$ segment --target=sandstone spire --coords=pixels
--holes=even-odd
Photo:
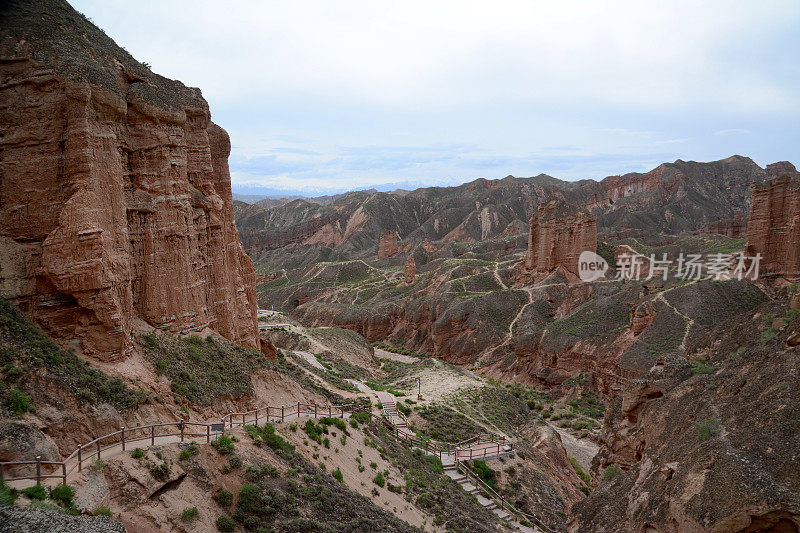
[[[404,279],[406,284],[413,284],[415,280],[416,274],[416,266],[413,254],[409,254],[405,262],[404,269]]]
[[[393,256],[399,253],[400,249],[398,243],[398,236],[396,231],[388,231],[383,233],[380,239],[377,258],[379,259]]]
[[[557,199],[540,206],[530,220],[530,229],[525,266],[527,270],[539,273],[548,273],[560,266],[577,276],[578,259],[582,251],[596,251],[597,237],[596,218],[584,210],[567,204],[564,200]]]

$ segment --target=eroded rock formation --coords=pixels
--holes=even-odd
[[[394,231],[388,231],[382,235],[379,242],[378,255],[377,254],[378,259],[394,256],[400,252],[397,233]]]
[[[405,262],[404,269],[404,280],[406,284],[413,284],[415,280],[416,276],[416,264],[413,255],[409,255]]]
[[[258,348],[253,264],[241,248],[234,223],[228,163],[230,141],[225,130],[211,122],[209,108],[200,91],[152,73],[64,2],[22,2],[3,12],[0,60],[0,196],[0,292],[39,323],[55,338],[105,360],[121,357],[132,350],[136,332],[153,326],[180,333],[210,328],[229,339]]]
[[[570,273],[577,275],[579,255],[584,251],[596,252],[597,240],[596,218],[584,211],[568,204],[562,200],[553,200],[537,208],[538,212],[530,218],[530,231],[525,266],[527,270],[542,274],[551,272],[560,266]]]
[[[800,181],[791,179],[788,174],[762,184],[755,184],[752,189],[753,204],[747,231],[747,256],[754,256],[761,253],[760,275],[796,276],[800,275]]]

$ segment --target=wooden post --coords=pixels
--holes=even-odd
[[[40,484],[41,472],[41,456],[36,456],[36,462],[37,460],[36,467],[36,484],[38,485]]]
[[[328,411],[328,417],[331,417],[332,413],[331,409],[332,409],[330,405],[329,404]]]
[[[281,421],[283,424],[284,420],[284,406],[281,406]]]
[[[180,442],[183,442],[184,440],[184,421],[182,418],[179,423],[180,431]]]
[[[245,425],[245,420],[246,414],[244,413],[242,413],[242,426],[243,428],[246,424]]]
[[[211,425],[209,424],[207,424],[207,443],[210,443],[210,439]]]
[[[297,409],[297,416],[299,419],[300,415],[300,403],[298,400]]]
[[[125,437],[125,427],[123,426],[121,427],[122,443],[122,451],[124,452],[126,448]]]
[[[99,460],[101,457],[101,447],[100,442],[98,439],[96,443],[97,445],[97,459]]]
[[[155,426],[151,425],[151,446],[155,445],[154,444],[155,434]]]
[[[0,480],[4,480],[4,465],[1,461],[0,464]]]
[[[258,407],[255,411],[255,426],[258,426],[258,414],[259,410]],[[269,411],[267,407],[267,418],[269,422]]]
[[[67,477],[66,462],[62,462],[62,472],[63,484],[66,485],[67,481]]]
[[[79,443],[77,452],[78,462],[78,471],[81,472],[82,470],[82,444],[81,446]]]

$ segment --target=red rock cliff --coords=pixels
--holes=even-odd
[[[752,208],[747,230],[747,256],[753,256],[757,253],[761,253],[760,275],[768,274],[784,276],[800,276],[800,183],[786,175],[767,182],[754,185],[752,189]]]
[[[587,250],[595,252],[597,244],[597,235],[596,218],[584,211],[569,205],[562,200],[553,200],[537,208],[538,212],[530,218],[530,231],[525,266],[527,270],[532,270],[538,273],[548,273],[560,266],[577,276],[578,259],[581,253]]]
[[[234,223],[228,163],[230,144],[226,131],[211,122],[208,106],[199,91],[156,75],[137,62],[63,1],[13,3],[2,15],[2,48],[0,52],[0,251],[0,291],[59,340],[103,359],[115,359],[132,351],[135,333],[153,326],[176,332],[198,331],[208,326],[228,339],[258,348],[254,270],[239,241]]]

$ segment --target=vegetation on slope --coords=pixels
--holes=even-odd
[[[127,387],[121,379],[111,377],[92,368],[71,351],[60,349],[36,326],[7,300],[0,297],[0,361],[4,391],[3,405],[16,414],[35,408],[35,403],[32,399],[46,394],[41,379],[64,388],[80,402],[91,404],[104,402],[112,405],[119,410],[129,409],[145,399],[145,393]],[[57,403],[64,403],[62,398]]]

